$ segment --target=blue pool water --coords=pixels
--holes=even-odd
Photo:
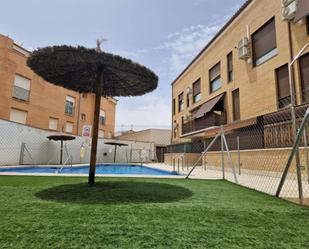
[[[126,175],[175,175],[175,172],[167,171],[148,167],[139,165],[131,165],[119,164],[115,165],[105,164],[101,164],[96,166],[96,174],[101,175],[107,174]],[[28,166],[30,167],[24,167],[0,168],[0,172],[28,173],[44,173],[67,174],[88,174],[89,170],[89,166],[67,167],[63,168],[60,172],[61,167],[43,167],[38,166],[34,167]]]

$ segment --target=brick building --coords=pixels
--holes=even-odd
[[[11,39],[0,34],[0,119],[8,120],[24,124],[29,126],[43,129],[69,133],[80,136],[84,125],[91,125],[93,121],[94,95],[90,94],[81,94],[49,83],[45,81],[37,75],[25,64],[30,52],[18,45]],[[111,97],[103,98],[101,100],[100,125],[99,136],[109,138],[114,137],[115,121],[115,112],[117,101]]]
[[[183,71],[172,84],[172,103],[173,107],[172,120],[173,129],[172,142],[175,144],[213,137],[214,132],[221,124],[239,129],[258,123],[257,117],[283,111],[289,112],[290,96],[288,73],[288,65],[294,57],[309,41],[309,31],[308,24],[309,4],[307,0],[291,1],[271,0],[248,0]],[[292,72],[294,79],[297,106],[307,105],[309,98],[309,54],[307,49],[296,63]],[[261,134],[261,143],[255,147],[265,147],[265,129]]]

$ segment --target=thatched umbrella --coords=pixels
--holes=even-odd
[[[113,142],[108,142],[104,143],[107,145],[111,145],[115,146],[114,151],[114,163],[116,162],[117,148],[117,146],[121,147],[124,146],[128,146],[128,144]]]
[[[91,153],[89,175],[88,184],[94,184],[95,178],[95,173],[98,133],[98,129],[100,105],[101,96],[140,96],[157,88],[158,78],[152,71],[141,65],[119,56],[107,53],[101,51],[100,46],[100,42],[98,42],[97,49],[88,49],[84,47],[60,46],[46,47],[34,51],[28,59],[27,64],[33,71],[46,80],[56,85],[62,86],[68,89],[83,93],[95,93],[95,102],[93,126],[93,131]]]
[[[66,141],[74,140],[75,138],[74,136],[62,134],[58,134],[54,135],[51,135],[47,137],[50,140],[59,141],[61,142],[60,151],[60,165],[62,165],[63,161],[63,142]]]

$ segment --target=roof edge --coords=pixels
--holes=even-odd
[[[248,7],[250,3],[254,1],[255,0],[247,0],[238,10],[228,21],[228,22],[224,24],[224,25],[206,45],[194,58],[185,68],[176,78],[171,84],[172,85],[173,85],[177,82],[176,81],[180,79],[184,74],[199,58],[216,40],[222,33],[225,29],[229,27],[236,18]]]

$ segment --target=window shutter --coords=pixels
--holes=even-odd
[[[307,102],[309,99],[309,52],[301,57],[299,61],[301,77],[302,89],[303,100]]]
[[[73,123],[67,122],[66,125],[66,132],[71,133],[73,133]]]
[[[200,79],[194,83],[193,84],[193,96],[194,96],[200,93],[201,91],[201,83]]]
[[[240,104],[239,93],[239,89],[232,91],[233,99],[233,115],[234,121],[239,120],[240,120]]]
[[[57,130],[58,128],[58,119],[52,118],[50,118],[49,121],[49,129],[52,130]]]
[[[27,114],[27,112],[25,111],[23,111],[15,109],[11,109],[10,115],[10,119],[11,121],[23,124],[26,124]]]
[[[183,101],[183,93],[181,93],[178,98],[179,98],[179,101]]]
[[[70,96],[66,96],[66,101],[70,102],[74,104],[75,104],[75,98],[74,98]]]
[[[14,84],[16,86],[24,89],[29,91],[30,89],[30,87],[31,81],[28,79],[19,75],[15,75],[15,79]]]
[[[279,100],[287,97],[290,96],[289,80],[288,65],[285,65],[277,69],[276,70],[277,87],[278,91],[278,98]]]
[[[264,25],[252,35],[253,56],[254,61],[260,58],[277,47],[276,44],[276,37],[275,20],[273,17],[271,20]]]
[[[233,56],[232,52],[228,54],[227,59],[228,68],[228,72],[232,72],[233,70]]]
[[[214,67],[210,69],[210,81],[214,81],[217,77],[220,77],[220,61],[219,63],[214,66]]]

